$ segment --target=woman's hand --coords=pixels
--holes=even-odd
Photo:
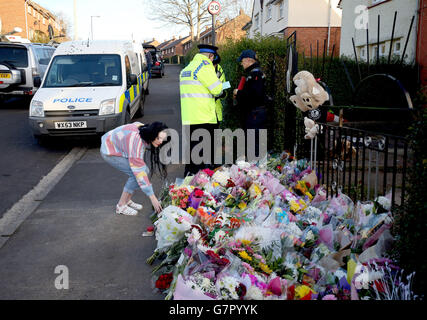
[[[236,98],[238,90],[239,89],[234,89],[233,92],[233,98]]]
[[[153,195],[149,197],[154,208],[157,213],[160,213],[163,209],[160,203],[155,195],[153,193]]]

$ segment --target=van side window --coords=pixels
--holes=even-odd
[[[141,69],[141,73],[143,73],[146,69],[146,64],[144,60],[145,59],[143,59],[141,54],[139,54]]]
[[[128,56],[125,56],[125,62],[126,74],[127,88],[130,88],[131,86],[130,81],[131,67],[130,62]]]

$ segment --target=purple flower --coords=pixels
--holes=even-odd
[[[187,247],[187,248],[184,249],[184,253],[189,257],[193,256],[192,255],[192,250],[191,249]]]

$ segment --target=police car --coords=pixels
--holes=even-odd
[[[91,41],[71,41],[60,44],[54,54],[40,88],[36,93],[31,101],[29,115],[29,123],[35,137],[39,139],[44,137],[53,136],[95,135],[104,133],[116,127],[129,122],[134,117],[142,117],[144,112],[144,105],[145,95],[148,90],[148,78],[147,65],[142,45],[127,41]]]

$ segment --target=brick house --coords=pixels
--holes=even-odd
[[[254,0],[251,21],[243,27],[249,38],[253,38],[257,35],[266,36],[272,36],[286,38],[296,31],[298,51],[310,55],[311,46],[313,49],[313,54],[317,54],[317,43],[319,43],[319,54],[323,54],[325,40],[326,42],[326,49],[330,54],[334,44],[335,46],[334,55],[338,56],[339,52],[341,36],[341,9],[337,7],[339,0]]]
[[[150,41],[147,41],[142,43],[143,47],[147,46],[148,45],[152,45],[156,47],[157,47],[161,44],[154,38]]]
[[[37,4],[36,2],[28,0],[2,0],[0,3],[0,16],[2,23],[2,32],[6,33],[12,30],[16,27],[20,27],[23,31],[14,35],[33,40],[37,35],[39,36],[48,38],[49,34],[48,29],[50,25],[56,37],[61,34],[61,26],[58,18],[48,10]]]
[[[239,15],[232,19],[226,19],[222,22],[216,20],[215,33],[215,45],[220,45],[228,39],[232,39],[237,40],[246,37],[246,32],[242,28],[250,21],[250,17],[243,12],[243,10],[240,10]],[[207,44],[211,44],[213,35],[212,27],[206,26],[205,30],[200,33],[200,38],[199,43]],[[192,41],[190,37],[183,45],[184,47],[184,55],[190,50],[192,46]]]
[[[169,59],[173,57],[173,56],[177,56],[180,57],[184,55],[183,43],[188,40],[191,37],[189,36],[183,38],[180,36],[177,40],[175,37],[167,44],[161,48],[161,53],[163,58]]]

